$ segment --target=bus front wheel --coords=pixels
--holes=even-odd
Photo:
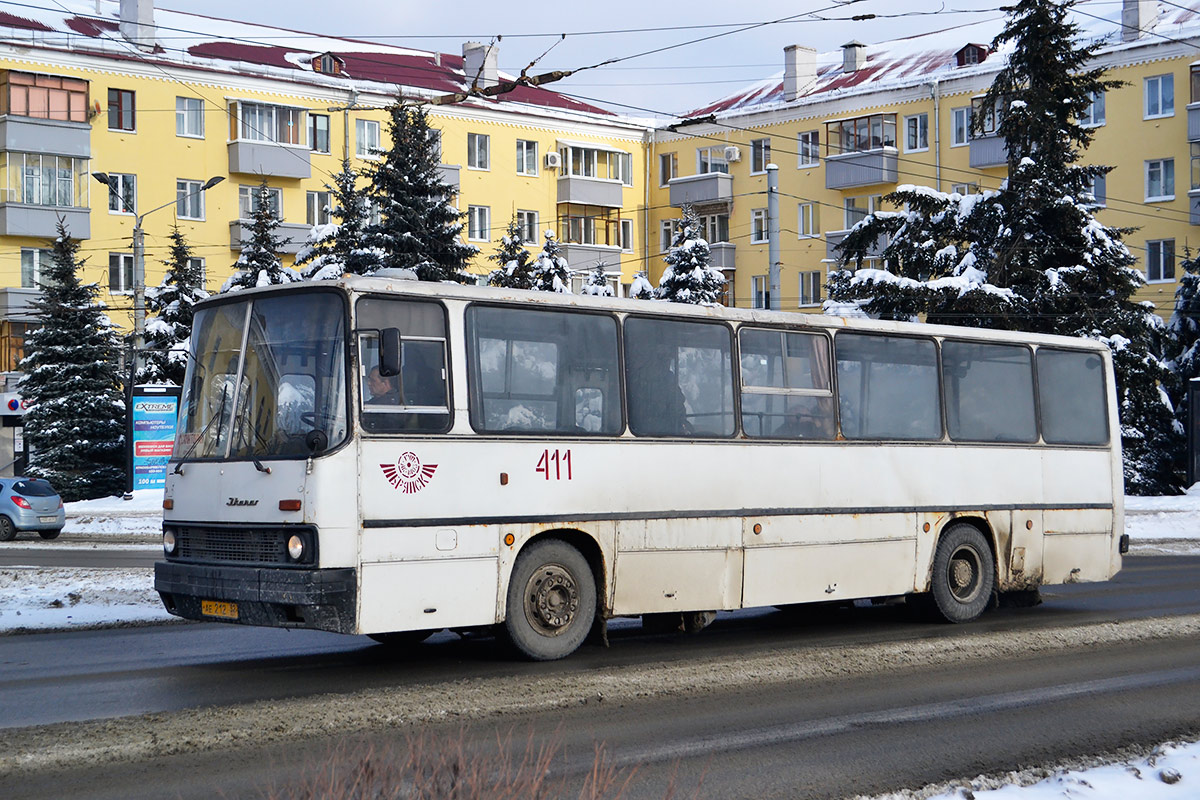
[[[523,656],[531,660],[540,661],[560,659],[574,652],[585,639],[592,625],[596,609],[596,585],[588,563],[577,549],[561,541],[547,540],[531,544],[518,555],[509,583],[504,631],[510,643]]]
[[[969,622],[979,617],[990,602],[994,587],[994,562],[988,542],[977,529],[967,524],[957,524],[947,530],[939,542],[934,559],[931,590],[933,603],[939,616],[947,622],[956,623]]]

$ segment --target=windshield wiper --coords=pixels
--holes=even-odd
[[[173,472],[175,474],[183,475],[182,464],[188,459],[203,440],[204,436],[214,423],[223,417],[223,412],[228,394],[228,391],[223,391],[221,403],[215,416],[210,419],[202,429],[196,439],[188,450],[179,460],[174,467]],[[219,438],[219,429],[218,431],[218,440]]]

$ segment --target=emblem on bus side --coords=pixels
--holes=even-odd
[[[436,464],[422,464],[419,458],[412,452],[406,452],[393,464],[381,464],[384,475],[394,488],[399,489],[405,493],[414,493],[422,489],[429,483],[437,468]]]

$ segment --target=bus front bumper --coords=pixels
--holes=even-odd
[[[155,587],[169,613],[188,619],[285,628],[309,628],[344,633],[355,633],[356,577],[354,568],[320,569],[285,569],[266,567],[237,567],[160,561],[155,564]]]

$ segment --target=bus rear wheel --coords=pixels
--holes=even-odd
[[[592,625],[596,610],[596,585],[588,563],[577,549],[561,541],[549,540],[532,543],[518,555],[509,583],[504,631],[509,642],[523,657],[536,661],[561,659],[572,653],[582,644]]]
[[[940,618],[951,623],[969,622],[979,617],[991,601],[995,580],[994,560],[986,539],[976,528],[967,524],[959,524],[951,527],[941,536],[934,559],[931,591],[933,604]]]

